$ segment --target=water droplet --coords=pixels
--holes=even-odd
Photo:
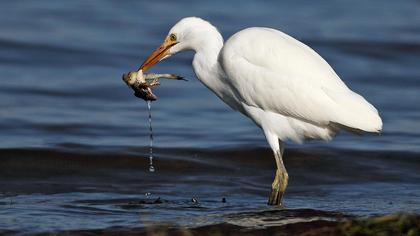
[[[149,149],[149,172],[155,172],[156,170],[153,164],[153,134],[152,121],[151,106],[151,102],[149,99],[147,102],[148,111],[149,133],[150,140]]]
[[[149,168],[149,172],[155,172],[155,167],[152,165],[150,165]]]

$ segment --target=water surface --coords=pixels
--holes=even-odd
[[[200,2],[196,1],[149,2],[85,1],[77,0],[69,2],[45,1],[10,1],[1,3],[0,18],[0,229],[12,232],[37,232],[118,227],[146,227],[151,224],[167,222],[184,226],[193,226],[223,222],[256,226],[280,221],[282,212],[270,214],[274,219],[265,218],[273,209],[265,205],[274,172],[274,161],[262,133],[250,120],[231,110],[195,79],[191,66],[192,53],[177,55],[153,68],[154,72],[175,73],[188,78],[189,82],[167,81],[155,91],[160,100],[153,103],[154,146],[156,173],[148,172],[148,149],[149,141],[148,114],[145,103],[135,98],[120,78],[122,73],[135,69],[163,39],[172,25],[182,17],[194,15],[205,18],[218,27],[225,39],[240,29],[250,26],[267,26],[283,30],[317,50],[334,68],[347,85],[364,96],[378,108],[385,123],[382,135],[354,136],[344,133],[331,142],[313,141],[301,146],[288,142],[285,160],[291,178],[285,201],[288,209],[314,209],[318,217],[330,217],[332,211],[361,217],[398,211],[419,211],[420,188],[419,184],[420,162],[420,43],[420,5],[418,1],[320,1],[314,2],[242,1],[240,5],[223,1]],[[309,219],[298,214],[294,219]],[[198,204],[191,202],[192,197],[198,199]]]

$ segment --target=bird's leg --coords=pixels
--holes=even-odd
[[[272,184],[272,188],[271,193],[269,197],[268,205],[276,205],[283,206],[283,202],[282,202],[284,194],[288,184],[288,174],[284,165],[282,158],[284,150],[284,146],[280,141],[280,149],[274,152],[274,154],[276,161],[277,167],[276,174],[274,180]]]

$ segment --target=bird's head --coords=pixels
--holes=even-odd
[[[160,61],[165,59],[179,52],[188,50],[192,50],[197,51],[202,48],[206,45],[206,41],[211,41],[213,36],[216,35],[223,44],[223,40],[215,27],[208,22],[200,18],[194,17],[188,17],[184,18],[175,24],[170,30],[163,42],[155,51],[151,53],[149,57],[144,61],[139,70],[141,70],[144,72]],[[217,34],[214,34],[215,31]]]

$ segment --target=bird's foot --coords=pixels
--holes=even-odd
[[[288,175],[286,171],[282,171],[278,170],[277,169],[275,178],[272,184],[272,189],[269,197],[268,204],[269,205],[276,205],[282,207],[283,207],[283,196],[285,192],[288,182]]]

